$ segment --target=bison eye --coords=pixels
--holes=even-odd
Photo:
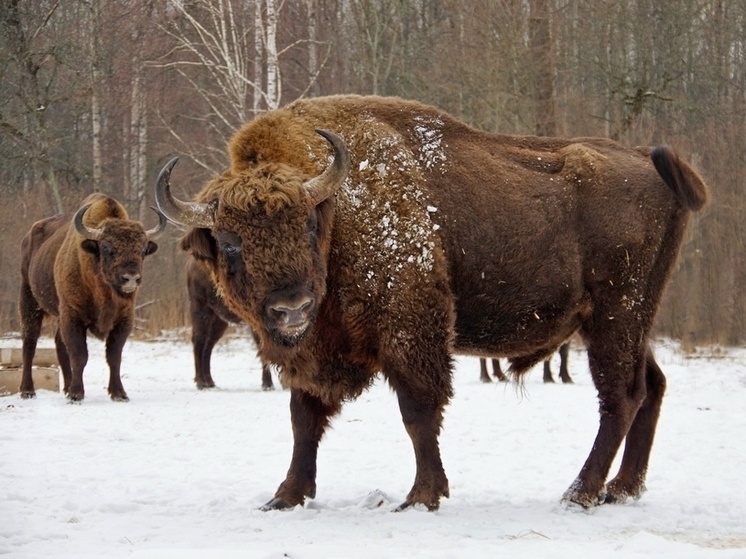
[[[234,257],[240,253],[240,247],[233,245],[229,245],[225,245],[221,247],[222,250],[228,258]]]
[[[241,246],[228,243],[229,242],[219,242],[219,250],[223,253],[227,266],[227,272],[231,275],[236,274],[240,267],[242,261],[241,256]]]

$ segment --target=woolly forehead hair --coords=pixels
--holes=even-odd
[[[86,212],[84,216],[83,223],[89,227],[97,227],[104,219],[111,218],[115,218],[124,220],[128,220],[128,215],[124,207],[115,200],[101,193],[95,193],[85,198],[81,205],[92,204]]]
[[[228,173],[211,181],[199,195],[199,200],[205,202],[218,199],[225,205],[253,213],[263,213],[267,216],[271,216],[288,207],[304,207],[309,201],[303,185],[304,181],[297,171],[285,165],[279,164],[266,164],[238,173]]]

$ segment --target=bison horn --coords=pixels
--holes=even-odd
[[[167,219],[165,215],[155,207],[151,206],[151,207],[157,214],[159,219],[159,223],[153,228],[145,232],[148,240],[152,240],[155,239],[161,235],[165,229],[167,225]]]
[[[316,205],[330,197],[341,185],[346,178],[350,170],[350,157],[348,149],[341,137],[331,132],[321,129],[316,129],[316,132],[325,138],[332,146],[334,153],[334,160],[322,174],[305,182],[304,186]]]
[[[155,201],[160,211],[169,220],[179,225],[201,228],[210,228],[214,225],[213,205],[181,201],[175,198],[170,191],[170,176],[172,170],[179,158],[174,156],[163,168],[160,172],[157,180],[155,192]]]
[[[83,216],[92,204],[87,204],[78,209],[74,216],[73,221],[76,231],[86,239],[94,240],[98,240],[102,237],[103,231],[102,229],[92,229],[83,224]]]

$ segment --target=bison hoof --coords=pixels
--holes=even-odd
[[[426,510],[430,512],[436,512],[439,508],[439,502],[431,503],[430,504],[413,502],[409,500],[407,500],[395,508],[392,512],[402,512],[410,508],[420,509],[422,507],[426,508]]]
[[[584,509],[590,509],[604,502],[604,495],[591,495],[572,490],[566,491],[561,500],[561,504],[568,506],[578,506]]]
[[[36,397],[36,395],[34,390],[29,391],[27,390],[23,390],[25,391],[21,391],[20,395],[22,399],[31,399]]]
[[[130,401],[127,395],[125,394],[114,394],[110,395],[111,400],[117,402],[128,402]]]
[[[263,391],[272,391],[274,390],[274,386],[272,385],[263,385],[262,388]]]
[[[283,499],[281,498],[274,498],[262,506],[258,509],[264,512],[275,510],[286,510],[294,508],[295,505],[292,505]]]
[[[72,403],[77,403],[81,402],[84,398],[84,392],[70,391],[67,394],[67,399]]]
[[[602,503],[619,504],[626,502],[629,498],[636,500],[640,499],[646,488],[644,483],[640,483],[629,486],[627,486],[619,480],[613,480],[607,484],[606,492],[602,497]]]

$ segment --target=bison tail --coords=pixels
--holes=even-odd
[[[670,187],[678,201],[684,209],[695,211],[704,207],[708,200],[708,189],[701,177],[668,146],[658,146],[651,149],[650,156],[657,171],[666,184]]]

